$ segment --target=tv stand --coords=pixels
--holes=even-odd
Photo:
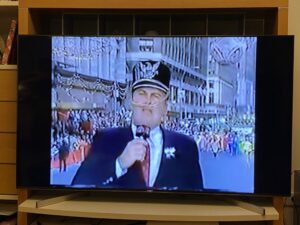
[[[263,216],[266,215],[266,211],[264,207],[262,206],[256,205],[256,204],[243,201],[234,199],[232,198],[227,198],[227,196],[224,200],[229,202],[233,203],[233,204],[245,209],[251,211],[255,213],[257,213]]]
[[[47,206],[54,204],[56,204],[67,200],[71,200],[77,197],[81,196],[85,194],[86,193],[82,192],[80,193],[73,193],[56,197],[54,197],[37,201],[36,204],[36,208],[39,208]]]
[[[158,221],[148,221],[146,225],[217,225],[220,223],[216,222],[176,222],[172,221],[174,222]]]
[[[29,198],[19,205],[19,212],[34,214],[42,214],[62,216],[89,218],[114,219],[121,220],[135,220],[148,221],[147,225],[167,225],[171,224],[180,225],[217,225],[221,222],[228,221],[271,221],[279,219],[279,215],[275,208],[270,204],[265,204],[261,202],[258,206],[243,202],[234,200],[223,199],[219,197],[208,196],[204,196],[194,201],[167,200],[167,202],[156,200],[149,201],[150,198],[120,199],[113,197],[106,197],[93,192],[89,193],[84,192],[82,193],[69,194],[60,196],[35,195]],[[264,214],[254,212],[252,208],[263,210]]]
[[[76,200],[76,198],[83,196],[88,194],[85,192],[76,192],[78,193],[73,193],[49,198],[36,201],[36,208],[46,207],[47,206],[59,203],[70,200]],[[230,204],[235,205],[242,208],[258,214],[263,216],[266,215],[266,209],[262,206],[256,205],[256,204],[243,201],[232,198],[226,197],[220,197],[219,200],[227,202]]]

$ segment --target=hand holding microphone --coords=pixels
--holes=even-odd
[[[124,150],[118,159],[120,165],[122,169],[127,169],[132,166],[135,162],[136,161],[143,161],[145,157],[148,145],[149,145],[147,141],[146,140],[149,136],[150,132],[150,128],[149,127],[140,125],[141,126],[137,126],[136,135],[137,138],[133,139],[132,141],[128,142]]]

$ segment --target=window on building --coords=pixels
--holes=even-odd
[[[143,52],[153,52],[154,50],[154,43],[153,39],[145,38],[141,39],[139,41],[139,50]]]
[[[209,95],[209,102],[210,104],[214,103],[214,93],[210,92]]]

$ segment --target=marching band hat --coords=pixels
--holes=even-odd
[[[168,67],[166,65],[159,61],[158,62],[152,61],[141,61],[136,64],[133,69],[133,79],[132,92],[133,92],[137,89],[143,87],[150,87],[158,89],[164,92],[164,93],[168,93],[169,89],[170,77],[170,71]]]

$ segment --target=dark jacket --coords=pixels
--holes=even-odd
[[[133,135],[130,128],[110,128],[102,131],[95,136],[90,154],[82,164],[74,178],[72,184],[75,185],[83,185],[108,188],[143,189],[147,189],[143,180],[140,165],[137,161],[129,168],[126,174],[118,178],[115,176],[115,163],[116,159],[126,147],[127,143],[133,139]],[[158,174],[156,180],[152,189],[167,190],[203,190],[202,174],[199,163],[199,158],[196,144],[192,138],[178,133],[162,129],[163,137],[163,149],[161,162]],[[165,148],[175,148],[174,157],[167,157],[171,155],[165,153]]]

